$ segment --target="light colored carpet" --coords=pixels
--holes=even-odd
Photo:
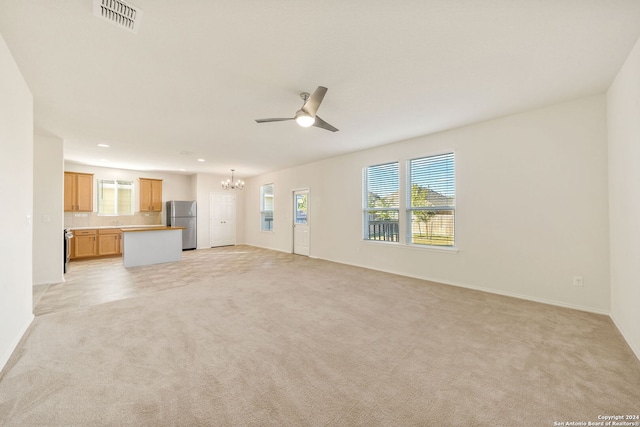
[[[0,377],[0,426],[69,426],[108,425],[155,426],[348,425],[371,426],[554,426],[554,422],[597,421],[599,415],[640,414],[640,364],[607,317],[489,294],[287,254],[243,246],[185,253],[183,262],[125,270],[125,275],[153,275],[171,281],[187,277],[179,285],[103,304],[82,306],[38,316]]]

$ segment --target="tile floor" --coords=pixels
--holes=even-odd
[[[139,267],[124,268],[121,257],[74,261],[70,263],[65,278],[65,282],[60,283],[34,286],[33,294],[34,316],[42,315],[81,307],[95,305],[145,295],[171,288],[183,286],[231,271],[237,273],[257,268],[266,263],[281,262],[304,262],[308,258],[285,253],[275,252],[249,246],[240,245],[183,252],[183,258],[181,262],[159,264]]]

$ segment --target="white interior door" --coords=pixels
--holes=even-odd
[[[309,235],[310,229],[309,206],[309,190],[299,190],[294,192],[294,202],[293,207],[294,211],[293,220],[293,241],[293,250],[294,254],[309,256]]]
[[[231,193],[210,193],[210,243],[211,247],[236,245],[236,203],[235,194]]]

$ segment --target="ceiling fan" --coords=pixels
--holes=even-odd
[[[304,102],[302,107],[296,113],[294,117],[290,118],[275,118],[257,119],[256,122],[261,123],[295,120],[300,126],[305,127],[314,126],[334,132],[338,131],[338,129],[321,119],[316,113],[327,91],[327,87],[320,86],[311,94],[304,92],[300,94],[300,96]]]

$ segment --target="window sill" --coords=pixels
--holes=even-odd
[[[459,249],[456,247],[449,247],[433,246],[413,244],[406,244],[405,246],[412,249],[426,251],[445,253],[449,253],[454,254],[458,253]]]
[[[366,240],[361,241],[366,244],[377,245],[385,245],[406,248],[419,251],[424,251],[442,253],[456,254],[459,252],[459,248],[455,247],[448,247],[430,246],[414,244],[405,244],[397,242]]]

